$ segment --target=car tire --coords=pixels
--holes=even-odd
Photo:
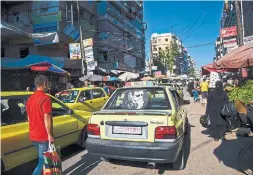
[[[175,162],[172,163],[173,168],[176,170],[183,170],[185,167],[185,151],[184,146],[185,148],[184,144],[184,142],[182,146],[182,147]]]
[[[184,134],[187,135],[189,131],[189,122],[187,117],[186,116],[185,123],[185,127],[184,125],[185,129]]]
[[[77,143],[77,145],[84,149],[86,149],[86,139],[88,138],[87,131],[87,127],[83,128],[83,130],[81,132],[79,139]]]

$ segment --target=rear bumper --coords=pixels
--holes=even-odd
[[[161,163],[171,163],[175,161],[182,146],[184,138],[182,136],[181,138],[174,142],[168,143],[160,143],[138,142],[120,141],[108,140],[104,140],[92,138],[88,138],[86,142],[86,147],[89,153],[97,155],[101,157],[114,159],[134,161],[148,162]]]

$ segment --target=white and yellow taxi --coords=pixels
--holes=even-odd
[[[184,101],[175,90],[171,90],[168,86],[131,86],[117,89],[113,95],[109,99],[101,111],[93,113],[93,114],[89,121],[87,129],[88,133],[88,138],[86,144],[88,152],[99,156],[105,159],[119,159],[124,160],[148,162],[149,165],[155,165],[155,163],[173,163],[173,167],[176,169],[182,169],[185,167],[184,152],[184,138],[188,128],[187,113],[184,104],[189,104],[189,101]]]

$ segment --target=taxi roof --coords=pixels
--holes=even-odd
[[[125,86],[117,89],[129,89],[142,88],[166,88],[166,86],[158,85],[152,85],[154,86],[149,85],[143,86],[139,86],[135,85],[137,86]]]
[[[1,91],[1,96],[14,96],[15,95],[16,96],[29,95],[33,94],[33,92],[21,91],[3,91],[2,93]]]
[[[101,87],[80,87],[82,88],[77,88],[67,89],[70,90],[86,90],[97,89],[101,89]],[[66,89],[66,91],[67,91],[67,90]]]

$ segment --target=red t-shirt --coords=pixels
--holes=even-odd
[[[49,96],[42,91],[37,90],[34,94],[30,96],[26,104],[26,108],[29,119],[29,139],[33,141],[48,141],[48,135],[45,127],[44,118],[44,114],[48,114],[52,113],[52,104],[50,96]]]

